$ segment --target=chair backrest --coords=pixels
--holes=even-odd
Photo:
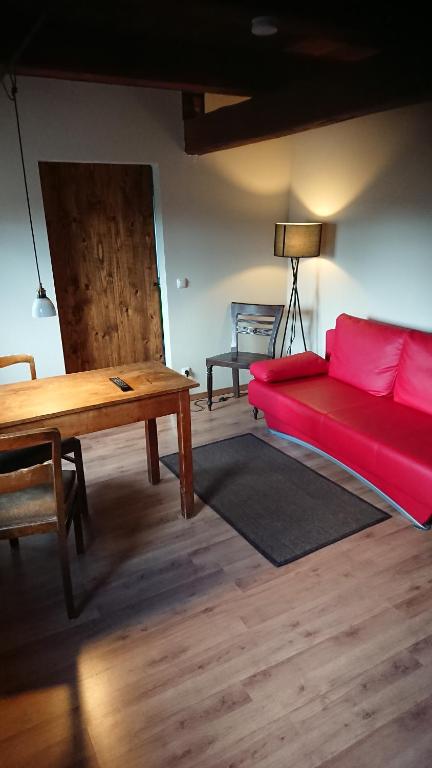
[[[265,336],[269,338],[267,354],[273,358],[275,355],[275,345],[277,336],[285,307],[280,305],[249,304],[245,303],[232,302],[231,307],[232,338],[231,347],[232,352],[238,353],[238,336],[241,334]]]
[[[4,493],[12,493],[19,490],[23,490],[44,484],[48,484],[52,486],[57,518],[57,524],[60,528],[64,528],[66,523],[65,519],[61,459],[61,441],[60,432],[55,428],[34,430],[18,434],[0,435],[0,453],[4,451],[12,451],[44,445],[50,445],[52,462],[41,464],[37,464],[0,475],[0,495]],[[3,531],[6,526],[2,526]]]
[[[33,357],[29,355],[23,354],[15,355],[4,356],[0,357],[0,368],[2,368],[21,363],[25,363],[29,364],[31,377],[33,380],[36,379],[36,374],[35,361]]]

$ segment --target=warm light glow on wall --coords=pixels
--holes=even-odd
[[[305,260],[302,264],[304,274],[308,272],[312,275],[312,271],[319,275],[322,279],[334,284],[337,290],[343,285],[347,288],[353,289],[356,285],[356,282],[352,276],[331,258],[320,257],[322,258],[311,260]]]
[[[365,132],[363,123],[359,121],[352,121],[340,125],[335,137],[335,126],[320,129],[320,142],[316,140],[315,130],[295,136],[292,190],[301,203],[314,217],[325,218],[333,217],[346,208],[369,188],[391,162],[403,141],[403,126],[400,131],[379,131],[379,123],[374,131]],[[356,142],[361,148],[361,152],[355,152]],[[381,116],[374,116],[378,124]]]
[[[281,139],[236,148],[219,152],[200,158],[200,162],[205,162],[218,173],[240,189],[259,195],[276,195],[289,190],[290,184],[290,160],[291,156],[289,142]]]

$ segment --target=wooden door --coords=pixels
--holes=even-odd
[[[153,183],[151,166],[74,163],[40,162],[39,167],[66,369],[68,373],[149,360],[163,360],[163,338],[153,219]]]

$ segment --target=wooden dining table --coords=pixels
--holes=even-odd
[[[197,382],[174,371],[159,362],[144,362],[57,376],[10,384],[0,385],[0,434],[20,433],[35,429],[58,428],[63,439],[74,436],[79,436],[141,421],[145,421],[148,477],[151,484],[159,484],[160,476],[157,425],[156,418],[176,413],[178,437],[181,514],[185,519],[193,514],[194,501],[190,404],[189,390],[197,386]],[[120,377],[133,388],[129,391],[123,392],[111,381],[110,377]]]

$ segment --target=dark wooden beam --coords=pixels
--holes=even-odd
[[[28,46],[17,62],[17,72],[23,75],[71,80],[97,82],[120,85],[130,85],[198,92],[214,91],[229,94],[251,94],[254,90],[250,66],[240,56],[232,72],[228,61],[221,64],[217,51],[200,43],[187,49],[180,40],[168,47],[159,41],[116,35],[111,31],[104,34],[100,43],[95,47],[94,35],[87,32],[74,32],[52,23],[48,27],[41,30],[33,44]],[[75,42],[79,35],[79,45]]]
[[[111,85],[151,88],[166,90],[177,90],[196,93],[213,93],[229,95],[249,95],[252,90],[241,85],[230,85],[221,80],[209,83],[199,80],[199,78],[164,75],[152,74],[145,75],[135,74],[127,74],[119,75],[109,72],[100,72],[89,70],[67,69],[24,65],[16,66],[16,74],[24,76],[82,82],[90,82]]]
[[[245,48],[224,48],[222,55],[219,41],[199,39],[187,44],[181,39],[173,40],[168,46],[163,39],[152,39],[147,30],[145,37],[115,34],[112,30],[98,34],[98,45],[94,46],[96,31],[92,34],[87,30],[82,31],[73,27],[64,28],[52,20],[49,26],[41,30],[33,44],[28,47],[18,62],[19,73],[33,76],[172,89],[198,93],[210,92],[237,95],[254,95],[268,91],[269,87],[278,88],[284,83],[284,73],[288,67],[305,78],[322,68],[327,73],[332,71],[332,63],[328,61],[323,62],[313,57],[294,57],[295,65],[292,57],[277,46],[270,49],[264,40],[265,49]]]
[[[429,61],[416,62],[415,69],[404,62],[397,65],[382,60],[372,64],[341,67],[338,76],[330,79],[321,76],[301,81],[293,81],[285,90],[257,96],[245,101],[184,121],[185,139],[185,150],[189,155],[202,154],[279,137],[373,113],[432,99],[432,68]]]
[[[183,120],[192,119],[205,113],[205,93],[183,92],[182,95],[182,110]]]

